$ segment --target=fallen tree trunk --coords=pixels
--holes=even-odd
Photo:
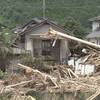
[[[55,35],[54,36],[58,35],[62,37],[76,41],[82,43],[93,47],[98,48],[100,49],[100,45],[95,44],[81,39],[68,35],[54,30],[51,28],[50,27],[49,34]]]
[[[33,72],[33,73],[37,73],[41,75],[44,79],[46,81],[47,78],[50,79],[53,84],[57,87],[59,86],[56,84],[56,80],[58,80],[56,78],[45,73],[40,72],[39,70],[33,69],[27,66],[23,65],[19,63],[18,66],[19,66],[27,70],[29,70]]]
[[[14,84],[2,87],[1,91],[0,89],[0,94],[4,93],[8,93],[13,92],[15,87],[18,86],[22,85],[27,84],[33,81],[34,80],[30,80],[28,81],[23,81],[19,83]]]

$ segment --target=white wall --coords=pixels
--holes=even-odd
[[[99,28],[99,22],[92,22],[92,31],[95,31],[98,26]]]
[[[75,66],[74,64],[74,58],[70,59],[72,60],[69,60],[68,64],[73,66],[74,67],[75,67],[75,72],[76,74],[85,75],[92,75],[90,74],[94,73],[95,67],[94,65],[88,64],[84,65],[80,63],[83,61],[81,58],[75,61]]]
[[[30,39],[30,35],[26,35],[25,38],[25,50],[28,50],[32,52],[33,55],[33,43],[31,37]]]

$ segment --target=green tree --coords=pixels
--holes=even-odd
[[[73,19],[74,18],[68,18],[64,26],[65,29],[67,29],[73,33],[76,37],[80,38],[84,38],[84,37],[86,34],[85,29],[81,27],[81,24]]]
[[[4,28],[1,27],[0,30],[0,69],[3,71],[5,71],[6,67],[9,63],[10,59],[9,61],[10,57],[11,51],[10,53],[11,49],[10,51],[10,47],[9,43],[11,42],[7,42],[7,37],[5,36],[9,34],[7,33],[6,33]]]

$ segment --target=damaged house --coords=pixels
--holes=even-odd
[[[87,74],[86,75],[93,73],[94,73],[95,69],[95,68],[94,64],[90,62],[86,63],[85,63],[89,56],[91,59],[90,55],[82,58],[76,61],[75,62],[73,58],[70,63],[68,60],[68,58],[71,54],[70,51],[68,47],[68,40],[71,40],[82,43],[86,45],[91,47],[91,46],[95,48],[100,48],[100,45],[95,44],[81,39],[77,38],[68,34],[70,34],[70,32],[65,30],[57,24],[55,22],[49,21],[51,20],[40,18],[42,19],[34,18],[29,22],[21,27],[14,29],[14,33],[16,34],[16,38],[13,41],[13,53],[19,55],[25,52],[29,52],[34,57],[42,57],[44,61],[52,61],[59,64],[64,64],[68,62],[69,65],[73,65],[75,68],[75,73],[81,74],[83,75]],[[92,54],[91,52],[90,54]]]
[[[33,57],[40,57],[42,56],[45,61],[53,61],[57,63],[63,63],[67,59],[70,54],[70,51],[68,47],[68,40],[61,37],[54,37],[56,38],[48,36],[49,29],[51,28],[59,32],[62,32],[66,34],[66,33],[68,34],[71,32],[64,30],[64,29],[54,22],[47,19],[39,18],[33,18],[33,19],[24,25],[18,28],[16,28],[13,30],[16,35],[17,35],[15,39],[13,41],[13,53],[16,54],[20,54],[24,52],[29,52],[31,53]]]
[[[88,20],[92,23],[92,32],[89,33],[86,38],[87,38],[87,40],[93,43],[100,45],[100,16],[97,17],[95,17]]]

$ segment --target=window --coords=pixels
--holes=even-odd
[[[47,56],[47,55],[51,55],[51,51],[52,45],[51,44],[51,40],[42,40],[42,55]]]

